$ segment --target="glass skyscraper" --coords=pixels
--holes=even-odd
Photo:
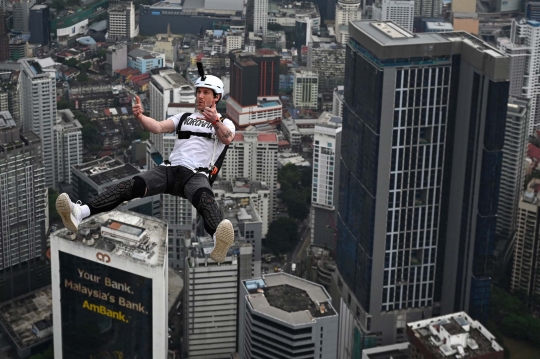
[[[363,347],[406,341],[405,324],[444,312],[474,309],[468,306],[474,293],[483,299],[487,269],[478,258],[489,258],[493,246],[508,89],[507,70],[508,58],[493,48],[466,33],[412,34],[392,22],[356,21],[349,25],[350,39],[347,47],[338,214],[337,271],[332,293],[341,295],[341,332],[351,340],[340,338],[339,357],[348,358]]]

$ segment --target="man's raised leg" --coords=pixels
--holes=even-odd
[[[79,200],[74,204],[67,194],[63,193],[57,198],[56,205],[57,210],[62,219],[64,226],[73,232],[77,232],[80,222],[87,217],[99,213],[110,211],[117,207],[124,202],[137,198],[143,197],[146,193],[147,187],[145,182],[141,177],[137,176],[132,179],[121,182],[109,188],[104,192],[95,197],[86,205],[82,205]]]
[[[234,230],[230,221],[222,218],[222,214],[215,200],[213,192],[209,189],[204,187],[197,190],[193,196],[193,200],[192,203],[197,210],[199,214],[203,217],[205,230],[214,237],[215,246],[209,257],[219,263],[224,261],[228,251],[234,241]]]

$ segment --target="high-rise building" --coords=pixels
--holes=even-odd
[[[415,4],[415,16],[431,17],[436,18],[440,15],[442,8],[442,0],[414,0]]]
[[[129,180],[136,175],[140,174],[140,170],[130,164],[126,164],[119,160],[107,156],[99,159],[77,165],[71,167],[74,200],[79,200],[86,204],[90,200],[110,187],[121,182]],[[160,195],[154,195],[132,200],[122,205],[122,209],[131,211],[150,216],[160,217]]]
[[[125,43],[118,43],[114,45],[107,48],[106,57],[106,62],[107,60],[106,66],[107,74],[112,77],[116,70],[119,70],[127,68],[127,63],[128,45]]]
[[[433,316],[434,308],[448,314],[458,308],[480,313],[486,309],[485,287],[490,257],[493,251],[508,92],[508,57],[475,37],[465,33],[413,34],[391,22],[357,21],[350,24],[351,37],[347,49],[337,225],[337,264],[335,290],[341,294],[340,312],[341,330],[344,336],[338,357],[350,358],[355,349],[405,341],[405,323]],[[460,50],[456,51],[456,43],[461,43]]]
[[[335,33],[337,42],[343,45],[346,45],[349,37],[348,29],[348,25],[350,21],[354,21],[361,20],[362,11],[361,4],[361,0],[338,0],[336,5],[335,16]]]
[[[224,262],[219,264],[210,259],[209,255],[214,245],[212,238],[204,237],[195,242],[188,249],[189,255],[186,259],[184,274],[184,317],[183,348],[186,357],[193,359],[214,359],[229,358],[236,350],[237,342],[238,308],[238,289],[241,281],[252,278],[251,273],[252,246],[249,244],[236,242],[229,250]]]
[[[459,356],[463,358],[480,359],[501,359],[505,357],[504,350],[497,342],[495,336],[488,331],[479,321],[474,320],[464,312],[459,312],[451,314],[410,323],[407,324],[407,335],[410,342],[409,358],[428,359],[444,357]]]
[[[58,181],[57,177],[56,148],[54,138],[54,128],[57,119],[56,92],[56,71],[54,67],[54,61],[50,58],[43,59],[29,59],[21,60],[21,72],[20,76],[21,86],[21,114],[23,129],[25,131],[33,131],[42,140],[42,157],[45,173],[45,186],[48,188],[56,188]]]
[[[384,21],[392,21],[411,32],[413,31],[413,27],[415,11],[414,9],[415,3],[413,0],[382,0],[382,2],[373,5],[373,19]]]
[[[50,41],[50,35],[51,31],[50,24],[50,9],[48,5],[34,5],[30,10],[29,18],[30,42],[34,44],[48,45]]]
[[[0,111],[8,111],[17,124],[18,128],[22,127],[20,103],[20,70],[16,70],[2,69],[2,75],[0,75]]]
[[[29,17],[30,9],[35,5],[35,0],[17,0],[12,3],[13,5],[13,30],[25,33],[29,33]]]
[[[58,117],[55,128],[55,138],[57,153],[58,175],[58,182],[63,182],[69,184],[72,182],[71,166],[82,164],[82,150],[83,146],[82,137],[82,127],[78,120],[76,120],[71,110],[66,109],[64,110],[58,110],[57,115]]]
[[[340,85],[334,89],[333,94],[333,101],[332,114],[336,116],[341,117],[343,116],[343,102],[344,90],[344,86]]]
[[[513,20],[511,25],[510,38],[506,38],[498,40],[500,49],[510,56],[509,72],[510,78],[510,94],[513,96],[521,96],[530,99],[530,107],[528,135],[532,135],[536,129],[540,129],[540,80],[535,76],[531,76],[538,66],[538,58],[540,58],[540,22],[529,20],[523,20],[517,21]]]
[[[292,70],[293,76],[293,87],[292,100],[293,104],[296,108],[317,109],[318,101],[318,73],[302,68],[296,68]]]
[[[276,134],[272,133],[262,133],[254,131],[247,131],[245,132],[236,132],[235,138],[233,142],[230,146],[224,160],[222,168],[220,172],[220,178],[229,181],[233,181],[237,178],[246,178],[252,181],[260,181],[265,183],[268,187],[270,191],[270,207],[269,220],[270,224],[276,217],[277,199],[277,177],[278,139]]]
[[[538,1],[528,1],[526,5],[526,18],[530,20],[539,21],[540,21],[540,2]]]
[[[522,190],[524,175],[524,165],[527,140],[529,105],[529,100],[523,98],[509,97],[504,140],[503,156],[501,172],[499,206],[497,224],[497,234],[501,240],[511,240],[516,228],[518,203]]]
[[[108,37],[113,40],[130,39],[137,35],[136,33],[135,12],[135,7],[133,1],[118,1],[109,5],[108,12]]]
[[[37,135],[32,132],[21,132],[8,111],[1,111],[0,116],[0,302],[5,301],[24,294],[50,283],[49,269],[40,260],[44,255],[46,247],[46,233],[48,229],[47,193],[44,183],[44,170],[41,158],[41,149],[42,143]]]
[[[255,52],[243,52],[239,50],[232,51],[229,55],[230,59],[230,96],[227,100],[227,117],[240,127],[245,127],[251,124],[264,123],[281,119],[281,111],[282,107],[279,97],[279,81],[280,57],[275,50],[262,49]]]
[[[268,0],[254,0],[253,21],[253,32],[262,34],[263,39],[265,39],[267,34],[268,28]]]
[[[316,124],[314,131],[313,168],[311,210],[311,241],[314,245],[331,249],[335,249],[335,240],[337,232],[336,224],[337,206],[339,191],[335,190],[339,187],[339,169],[341,153],[341,139],[342,121],[341,117],[334,116],[329,113],[323,113]]]
[[[7,16],[5,8],[0,7],[0,62],[9,61],[9,38],[7,26]]]
[[[167,224],[155,218],[115,210],[90,217],[82,222],[76,234],[64,229],[54,232],[51,239],[54,345],[55,358],[77,358],[110,357],[163,359],[167,356],[168,340],[168,291]]]
[[[539,231],[540,219],[540,198],[539,193],[540,183],[540,179],[533,179],[527,184],[527,188],[520,199],[518,206],[517,224],[514,242],[513,264],[511,280],[511,288],[513,292],[522,291],[529,297],[540,295],[540,277],[537,273],[537,269],[538,263],[537,258],[540,239]]]
[[[157,69],[152,72],[152,77],[149,87],[150,117],[162,122],[174,114],[168,114],[169,105],[173,103],[182,105],[187,105],[186,112],[194,112],[195,108],[195,89],[187,80],[174,70],[170,69],[160,70]],[[162,155],[164,154],[163,140],[164,134],[151,134],[150,139]]]
[[[285,273],[267,275],[263,278],[243,280],[240,286],[240,298],[238,336],[238,350],[241,358],[261,359],[266,358],[313,358],[332,359],[336,358],[338,332],[338,315],[333,307],[331,298],[322,286]]]
[[[318,84],[319,82],[319,93],[331,93],[336,86],[343,84],[344,80],[345,66],[345,46],[333,43],[325,43],[322,41],[313,40],[308,47],[307,62],[307,68],[315,72],[319,75]]]

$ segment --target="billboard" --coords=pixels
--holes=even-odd
[[[500,1],[500,12],[515,11],[519,10],[520,8],[520,0],[497,0]]]
[[[59,251],[60,283],[62,326],[62,342],[63,358],[94,359],[147,359],[152,357],[152,279],[141,276]],[[108,253],[98,253],[104,258],[102,262],[107,264]]]

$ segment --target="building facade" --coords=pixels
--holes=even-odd
[[[71,168],[72,166],[81,164],[83,160],[82,155],[83,144],[82,139],[82,127],[78,120],[75,119],[73,113],[68,109],[63,110],[58,110],[57,115],[58,117],[55,130],[55,139],[57,151],[58,175],[58,182],[63,182],[68,184],[72,184],[72,175]]]
[[[340,340],[339,357],[350,358],[356,349],[405,341],[405,323],[432,316],[435,308],[445,313],[454,312],[456,307],[484,314],[489,297],[485,292],[489,268],[484,267],[493,253],[508,90],[507,71],[508,57],[481,41],[464,33],[413,34],[391,22],[359,21],[350,24],[351,39],[347,50],[337,229],[337,266],[334,290],[341,294],[340,312],[344,338]],[[457,40],[463,44],[458,54],[452,44]],[[495,63],[487,69],[483,60]],[[419,55],[423,62],[416,62]]]
[[[268,218],[270,223],[276,218],[277,198],[277,176],[278,140],[277,135],[272,133],[261,133],[253,131],[241,132],[237,131],[233,142],[229,148],[220,173],[220,178],[227,181],[235,181],[236,178],[246,178],[252,181],[260,181],[265,183],[268,187],[270,191],[270,210]]]
[[[135,16],[135,7],[133,2],[129,1],[119,1],[109,5],[108,14],[108,37],[113,40],[130,39],[137,35],[136,31]]]
[[[29,18],[30,10],[35,4],[35,0],[18,0],[13,2],[13,29],[18,32],[29,33]]]
[[[48,5],[35,5],[30,9],[29,20],[29,28],[31,36],[31,42],[35,44],[38,43],[42,45],[48,45],[50,41],[50,35],[51,31],[50,22],[50,9]]]
[[[415,16],[421,16],[437,18],[440,14],[442,9],[442,0],[414,0],[415,4]]]
[[[194,359],[213,359],[228,358],[236,351],[237,339],[238,307],[238,292],[239,282],[251,278],[251,266],[252,248],[250,244],[238,243],[233,244],[226,257],[224,262],[219,265],[208,257],[214,245],[211,238],[201,238],[188,248],[189,255],[186,259],[184,274],[185,278],[184,291],[184,322],[183,347],[185,356]]]
[[[254,0],[253,21],[253,29],[256,34],[260,33],[265,40],[268,30],[268,0]]]
[[[342,121],[341,117],[329,116],[319,120],[315,126],[314,137],[312,187],[311,210],[311,240],[312,244],[334,250],[337,231],[336,220],[338,199],[339,191],[335,191],[339,186],[339,169],[341,153],[341,139]]]
[[[128,63],[128,67],[130,67],[140,71],[141,75],[148,72],[153,69],[157,69],[165,67],[165,54],[152,51],[148,51],[143,49],[135,49],[128,53],[127,59]]]
[[[337,86],[343,84],[345,71],[345,46],[338,44],[328,44],[317,41],[313,41],[308,48],[307,61],[307,67],[318,74],[319,92],[324,93],[329,93]]]
[[[55,358],[78,358],[98,356],[114,356],[123,355],[126,359],[139,357],[161,359],[167,357],[168,339],[168,296],[163,294],[168,292],[167,225],[158,219],[114,210],[110,212],[99,214],[80,223],[77,235],[64,229],[54,232],[51,239],[53,311],[53,322],[62,324],[54,326],[54,346]]]
[[[21,60],[21,71],[20,75],[21,87],[21,114],[23,129],[25,131],[32,131],[39,136],[42,142],[42,157],[45,173],[45,186],[48,188],[56,188],[58,182],[57,175],[57,165],[56,157],[57,151],[54,139],[54,133],[57,116],[56,95],[56,71],[54,68],[54,61],[50,58],[40,59]]]
[[[261,359],[266,358],[315,358],[332,359],[336,358],[338,327],[338,315],[332,305],[332,300],[323,286],[308,281],[285,273],[267,275],[263,278],[243,280],[240,286],[239,326],[238,350],[241,358]]]
[[[114,45],[107,48],[106,59],[107,63],[106,64],[106,68],[108,76],[113,76],[116,70],[124,69],[128,67],[128,62],[127,58],[128,54],[128,48],[127,44],[123,43],[119,43]]]
[[[335,16],[335,33],[337,41],[344,46],[346,45],[349,37],[348,30],[348,25],[350,21],[354,21],[361,20],[362,16],[361,0],[338,0],[336,5]]]
[[[32,132],[20,132],[19,128],[8,111],[1,111],[0,116],[0,303],[30,292],[50,283],[50,268],[41,261],[46,250],[46,233],[48,229],[47,190],[45,186],[45,173],[41,157],[41,149],[42,143],[39,137]]]
[[[293,91],[292,96],[293,104],[296,108],[317,109],[318,93],[318,81],[319,77],[317,73],[303,68],[297,68],[292,70],[293,74]]]
[[[412,32],[415,12],[414,7],[416,2],[405,0],[382,0],[382,2],[373,7],[373,19],[384,21],[392,21],[399,25],[410,32]]]

